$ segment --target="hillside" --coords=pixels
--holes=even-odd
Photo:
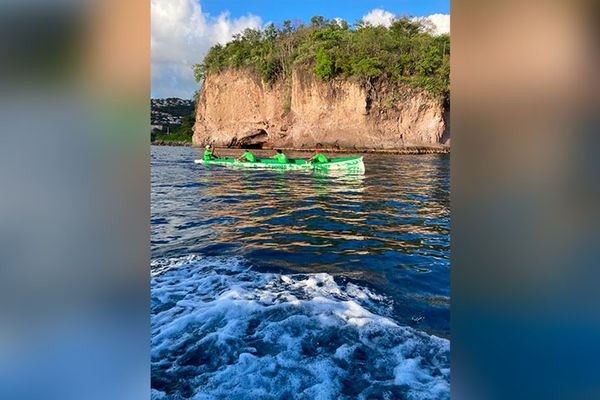
[[[151,141],[175,141],[190,142],[194,123],[194,101],[176,98],[167,98],[165,99],[151,99]]]
[[[167,98],[165,99],[151,99],[151,124],[154,126],[158,125],[166,127],[168,126],[172,129],[181,126],[183,122],[183,118],[194,113],[194,105],[192,101],[178,98]]]
[[[199,145],[210,142],[226,146],[281,146],[304,147],[327,146],[339,148],[395,148],[415,145],[436,146],[450,143],[446,120],[449,108],[449,35],[432,36],[425,25],[405,18],[397,20],[388,28],[358,24],[352,27],[343,21],[328,21],[320,17],[313,17],[310,25],[294,25],[287,21],[280,27],[270,25],[263,31],[247,30],[225,46],[213,46],[201,64],[195,66],[196,78],[204,81],[196,113],[194,144]]]

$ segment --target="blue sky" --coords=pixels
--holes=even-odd
[[[386,10],[398,15],[425,16],[438,13],[445,14],[450,14],[450,0],[444,0],[322,0],[281,1],[267,0],[253,0],[249,1],[237,0],[224,1],[220,0],[201,0],[203,11],[213,15],[217,15],[226,10],[230,12],[232,17],[236,18],[244,15],[251,14],[260,16],[265,22],[269,21],[279,23],[286,19],[298,19],[308,22],[313,15],[321,15],[329,19],[339,17],[351,23],[356,21],[373,9],[378,8]]]
[[[199,84],[195,82],[192,70],[193,65],[201,62],[210,47],[218,43],[223,44],[231,40],[234,34],[241,32],[247,28],[260,29],[270,22],[280,23],[287,19],[308,22],[313,15],[321,15],[328,19],[341,18],[352,24],[362,19],[374,25],[389,25],[396,16],[426,17],[437,27],[438,33],[448,33],[450,29],[450,0],[306,0],[296,1],[254,0],[250,1],[232,0],[151,0],[151,96],[155,98],[174,97],[191,98],[194,92],[199,89]]]

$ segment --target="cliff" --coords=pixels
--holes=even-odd
[[[194,145],[199,146],[211,143],[217,146],[233,147],[244,146],[263,147],[389,149],[396,149],[409,146],[432,146],[449,145],[449,131],[447,127],[447,113],[441,100],[423,91],[385,81],[375,82],[369,85],[361,85],[357,81],[336,79],[326,82],[320,81],[312,73],[295,69],[290,79],[268,86],[250,72],[235,70],[207,74],[197,106],[193,140]]]

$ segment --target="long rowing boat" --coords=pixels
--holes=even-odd
[[[227,158],[207,160],[199,159],[193,161],[197,164],[215,165],[238,168],[263,169],[294,170],[299,170],[325,172],[332,172],[336,171],[354,173],[363,173],[365,169],[362,155],[357,157],[335,158],[326,163],[311,163],[304,160],[294,159],[287,163],[279,163],[278,161],[270,159],[259,159],[255,162],[249,162],[241,161],[231,158]]]

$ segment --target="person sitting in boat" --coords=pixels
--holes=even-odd
[[[205,146],[204,156],[204,160],[206,161],[210,161],[210,160],[219,158],[217,154],[214,151],[214,149],[210,144]]]
[[[325,163],[329,162],[328,158],[324,155],[321,152],[321,150],[317,150],[319,149],[315,150],[315,154],[309,161],[309,162],[318,163]]]
[[[256,162],[256,158],[254,154],[253,154],[248,150],[246,150],[238,159],[238,161],[249,162]]]
[[[276,150],[277,154],[272,157],[281,164],[285,164],[289,163],[289,160],[285,154],[279,149]]]

